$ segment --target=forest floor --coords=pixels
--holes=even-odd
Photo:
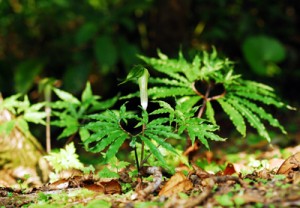
[[[171,175],[156,167],[144,167],[139,171],[142,177],[130,178],[130,169],[125,169],[119,172],[120,177],[116,179],[100,179],[93,174],[83,175],[73,175],[67,178],[62,178],[55,182],[46,184],[42,187],[22,189],[17,189],[5,187],[0,188],[0,206],[5,207],[99,207],[180,207],[184,208],[201,207],[300,207],[300,145],[296,145],[282,149],[275,146],[265,145],[261,147],[256,147],[246,151],[230,154],[220,150],[214,153],[210,152],[204,152],[196,155],[194,161],[190,167],[184,165],[178,166],[175,173]]]

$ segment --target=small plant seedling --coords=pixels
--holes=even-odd
[[[93,95],[90,83],[88,82],[81,96],[81,101],[71,94],[62,90],[55,88],[53,90],[56,95],[61,99],[52,103],[51,106],[53,109],[54,121],[51,122],[52,125],[57,126],[63,128],[63,132],[59,135],[58,139],[69,137],[69,143],[78,132],[83,140],[88,137],[88,133],[85,129],[80,127],[84,124],[87,115],[93,113],[102,111],[109,108],[114,105],[117,100],[117,96],[111,99],[103,101],[98,100],[102,97],[95,95]]]
[[[15,126],[17,126],[25,135],[29,135],[30,133],[29,127],[28,123],[32,123],[45,125],[44,117],[45,118],[46,117],[46,113],[41,110],[45,105],[43,102],[35,104],[31,104],[28,98],[28,96],[22,96],[21,94],[17,94],[6,98],[2,101],[2,97],[0,97],[0,111],[7,110],[12,115],[11,118],[6,121],[3,122],[0,127],[0,134],[2,134],[9,135]]]
[[[50,181],[55,181],[60,178],[59,177],[59,173],[64,170],[70,170],[75,169],[84,171],[85,167],[84,167],[83,163],[80,162],[78,158],[78,154],[76,154],[76,150],[74,144],[75,143],[71,143],[67,145],[66,146],[66,147],[58,152],[52,152],[48,155],[44,156],[47,161],[48,159],[48,161],[53,168],[55,172],[50,174]]]

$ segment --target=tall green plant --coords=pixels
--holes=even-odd
[[[244,79],[239,75],[234,74],[234,69],[233,64],[228,58],[219,58],[217,52],[214,48],[212,53],[204,52],[196,55],[190,63],[183,55],[180,51],[178,59],[170,59],[164,54],[158,51],[158,58],[151,58],[143,56],[139,56],[143,61],[157,71],[163,74],[163,78],[159,77],[155,78],[151,77],[149,81],[153,86],[148,89],[149,96],[155,99],[160,99],[170,97],[176,97],[177,101],[182,103],[186,113],[190,111],[195,106],[201,104],[196,117],[201,118],[204,114],[212,123],[216,124],[214,107],[213,102],[217,102],[222,108],[242,136],[246,136],[246,122],[256,129],[259,135],[270,141],[270,137],[265,127],[264,121],[266,121],[272,126],[280,129],[282,133],[286,133],[283,127],[273,115],[266,112],[263,106],[271,105],[277,108],[290,107],[281,102],[272,88],[264,84]],[[123,97],[128,98],[136,96],[136,93]]]
[[[122,144],[127,140],[134,151],[137,168],[143,165],[152,154],[164,168],[171,170],[164,158],[162,151],[166,151],[173,154],[178,154],[177,150],[168,142],[168,139],[186,139],[183,135],[187,132],[193,143],[197,137],[208,149],[208,144],[207,139],[211,139],[219,141],[225,140],[213,133],[219,128],[215,125],[213,125],[203,119],[194,117],[193,112],[189,113],[183,112],[179,103],[174,110],[168,103],[161,101],[157,101],[161,107],[150,113],[147,112],[148,100],[148,82],[149,74],[147,69],[141,66],[135,66],[129,74],[123,83],[132,80],[136,80],[139,85],[140,91],[140,103],[142,112],[140,117],[136,112],[130,112],[126,110],[126,105],[122,105],[119,112],[107,111],[106,113],[89,116],[88,118],[95,120],[84,126],[92,134],[83,139],[86,149],[93,152],[100,152],[105,151],[104,157],[107,162],[117,154]],[[138,123],[134,128],[143,127],[138,132],[133,133],[125,129],[128,121],[133,119]],[[150,115],[154,115],[155,118],[150,119]],[[140,151],[137,151],[137,146],[140,146]],[[144,155],[147,151],[148,155]],[[137,153],[140,152],[140,157]]]

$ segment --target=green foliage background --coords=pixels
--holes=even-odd
[[[299,26],[299,15],[300,3],[293,1],[250,0],[246,1],[234,0],[230,1],[218,0],[167,0],[163,1],[155,0],[89,0],[83,1],[59,0],[1,0],[0,5],[0,91],[5,97],[18,93],[29,93],[29,99],[43,99],[37,92],[37,82],[46,77],[52,77],[61,81],[62,89],[78,96],[85,86],[86,80],[90,81],[94,92],[104,98],[113,98],[121,88],[133,92],[130,85],[118,86],[119,80],[125,77],[132,66],[140,62],[136,55],[156,56],[157,48],[170,57],[176,57],[179,47],[188,59],[194,56],[195,52],[204,49],[210,49],[213,44],[219,53],[235,61],[237,73],[243,74],[244,78],[265,83],[275,88],[282,98],[295,106],[299,106],[298,94],[300,73],[299,52],[300,45]]]

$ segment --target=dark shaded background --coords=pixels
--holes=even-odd
[[[82,1],[60,0],[1,0],[0,5],[0,90],[5,98],[17,92],[29,93],[31,100],[40,100],[41,96],[37,92],[37,84],[42,78],[53,77],[61,81],[61,88],[74,94],[79,95],[83,89],[87,80],[91,81],[94,92],[105,98],[109,98],[117,94],[120,90],[130,91],[130,87],[118,87],[119,80],[126,76],[133,64],[140,63],[135,54],[155,56],[158,48],[164,53],[171,57],[176,57],[180,48],[188,58],[197,51],[205,49],[210,50],[213,44],[221,54],[236,62],[236,71],[247,78],[268,84],[275,88],[283,100],[294,106],[299,106],[300,73],[299,52],[300,45],[299,20],[300,3],[293,1],[279,0],[275,2],[270,0],[250,0],[246,1],[238,0],[126,0],[90,0]],[[245,57],[243,46],[248,38],[256,38],[261,36],[274,40],[283,47],[284,57],[279,60],[270,55],[270,59],[260,59],[264,54],[273,53],[271,44],[262,50],[255,49],[247,52],[253,55],[263,53],[256,59],[262,63],[262,68],[258,70],[252,67]]]

